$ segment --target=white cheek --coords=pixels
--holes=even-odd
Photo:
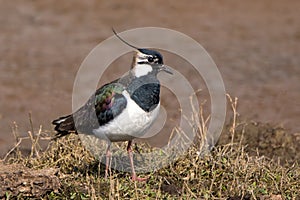
[[[149,65],[144,64],[142,65],[138,65],[133,69],[134,71],[134,73],[136,77],[140,77],[146,75],[152,71],[152,67]]]

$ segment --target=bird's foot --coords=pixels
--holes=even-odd
[[[148,177],[146,177],[142,178],[135,175],[132,175],[132,176],[131,180],[134,181],[142,182],[148,180]]]

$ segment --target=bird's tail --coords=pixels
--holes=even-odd
[[[68,115],[68,116],[61,117],[53,121],[52,122],[53,125],[55,125],[55,131],[57,131],[57,133],[55,139],[68,135],[68,134],[76,132],[74,120],[72,115]]]

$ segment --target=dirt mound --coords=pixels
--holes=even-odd
[[[0,183],[1,181],[0,190],[0,198],[5,198],[3,197],[10,198],[6,195],[17,197],[20,193],[24,196],[31,197],[35,196],[35,197],[44,195],[50,191],[58,191],[60,184],[58,177],[54,175],[58,170],[52,168],[46,169],[42,169],[36,170],[25,167],[19,164],[15,164],[5,165],[0,163]]]

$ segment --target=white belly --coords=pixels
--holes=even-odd
[[[127,91],[124,91],[122,94],[126,97],[127,101],[127,106],[120,115],[110,122],[98,128],[93,130],[95,136],[101,139],[109,140],[113,142],[120,141],[125,141],[134,139],[143,136],[153,123],[157,117],[159,113],[160,104],[159,103],[155,109],[148,113],[143,110],[132,100],[131,100],[129,95]]]

